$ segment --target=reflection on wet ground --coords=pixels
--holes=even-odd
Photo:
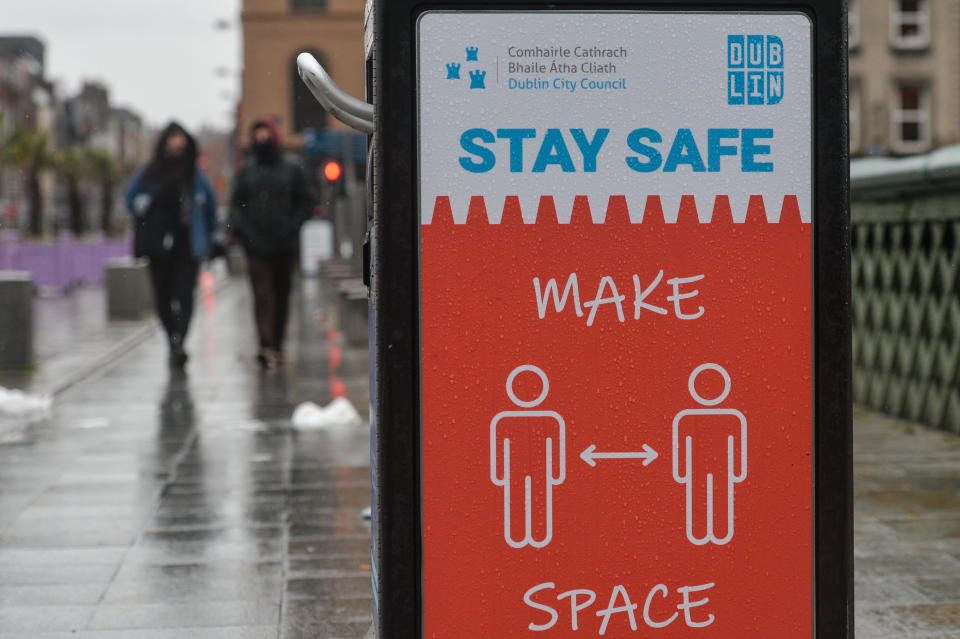
[[[160,638],[361,637],[371,622],[369,529],[360,512],[369,504],[369,429],[355,425],[308,431],[293,430],[288,419],[299,401],[330,402],[331,390],[344,392],[364,416],[368,405],[366,349],[348,349],[323,318],[330,316],[313,281],[305,282],[298,294],[287,369],[264,374],[253,365],[254,346],[246,285],[234,282],[200,307],[191,332],[188,375],[168,375],[163,342],[156,334],[97,374],[57,396],[53,418],[6,437],[0,448],[0,638]]]

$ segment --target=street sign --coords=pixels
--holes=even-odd
[[[419,366],[412,438],[419,526],[396,535],[417,534],[415,599],[388,589],[412,568],[390,573],[389,550],[379,552],[381,635],[389,637],[559,637],[600,636],[840,638],[850,633],[849,385],[847,223],[842,64],[842,13],[830,4],[817,2],[817,12],[769,3],[714,4],[643,11],[444,8],[412,14],[410,39],[384,35],[373,47],[409,42],[416,69],[410,82],[385,81],[383,94],[411,92],[416,101],[414,135],[400,132],[395,118],[378,119],[373,184],[379,201],[412,201],[414,233],[409,241],[397,219],[375,211],[374,285],[379,335],[398,336],[377,345],[378,366],[388,364],[378,382],[380,428],[397,415],[386,400],[408,387],[389,375],[409,345]],[[389,262],[415,267],[417,330],[404,341],[402,320],[384,319]],[[416,159],[412,190],[380,172],[399,165],[407,140]],[[395,480],[402,463],[382,445],[379,454]],[[417,628],[399,630],[389,619],[410,619],[413,604]],[[374,23],[401,23],[401,8]]]

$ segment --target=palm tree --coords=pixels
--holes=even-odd
[[[69,218],[69,225],[71,232],[75,235],[81,235],[86,231],[88,226],[85,211],[85,199],[81,190],[81,182],[91,174],[91,163],[87,152],[79,147],[68,147],[59,153],[57,159],[57,167],[61,175],[66,179],[68,192]]]
[[[91,174],[98,181],[101,192],[101,223],[100,227],[104,233],[109,233],[111,228],[114,204],[115,185],[122,178],[122,168],[120,164],[111,153],[100,149],[89,149],[86,153]]]
[[[5,166],[9,151],[9,147],[11,135],[2,135],[5,130],[5,114],[0,111],[0,166]]]
[[[44,208],[43,195],[40,183],[40,175],[55,166],[55,155],[51,147],[49,137],[46,132],[34,132],[19,126],[2,144],[2,153],[0,153],[0,163],[20,169],[24,174],[30,205],[28,213],[30,234],[40,236],[43,232],[43,212]]]
[[[5,134],[6,129],[5,124],[5,114],[0,111],[0,171],[12,164],[11,144],[12,134]],[[3,176],[0,172],[0,187],[2,190],[3,180]],[[5,194],[0,190],[0,196]],[[0,222],[1,227],[3,222]]]

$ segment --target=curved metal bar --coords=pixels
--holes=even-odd
[[[333,81],[316,59],[310,53],[300,53],[297,58],[298,71],[301,78],[321,105],[332,115],[349,126],[365,133],[373,133],[373,105],[356,99],[342,91]]]
[[[320,93],[316,97],[321,101],[332,105],[341,111],[365,120],[372,120],[373,114],[373,109],[372,105],[354,98],[340,89],[318,61],[310,53],[300,53],[297,58],[298,67],[301,78],[310,86],[311,90]]]

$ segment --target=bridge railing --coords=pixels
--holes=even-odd
[[[901,159],[871,158],[851,162],[853,367],[854,371],[854,399],[858,404],[908,420],[960,433],[960,144],[925,155]]]

